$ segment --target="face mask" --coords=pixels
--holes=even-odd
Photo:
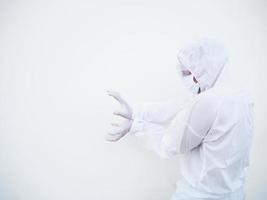
[[[183,78],[183,82],[186,88],[187,88],[194,94],[198,94],[198,93],[200,89],[200,88],[199,84],[194,82],[193,80],[193,76],[192,74],[184,77]]]

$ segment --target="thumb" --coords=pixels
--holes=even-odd
[[[116,110],[112,113],[115,115],[121,116],[122,117],[127,119],[131,118],[127,115],[129,114],[125,112],[120,110]]]

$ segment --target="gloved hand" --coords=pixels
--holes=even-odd
[[[132,120],[128,119],[125,119],[122,123],[118,124],[119,123],[113,123],[111,124],[113,128],[112,129],[108,134],[106,138],[106,140],[111,142],[115,142],[122,138],[123,137],[130,131],[132,124]]]
[[[127,101],[123,99],[119,93],[114,91],[107,91],[108,95],[111,96],[117,100],[121,105],[121,110],[117,110],[112,113],[115,115],[117,115],[124,118],[124,121],[120,124],[116,123],[112,123],[113,130],[109,133],[108,132],[108,136],[106,139],[109,141],[113,141],[113,142],[117,141],[127,134],[130,131],[133,119],[132,118],[133,112],[131,107],[127,102]]]
[[[131,106],[125,101],[127,100],[124,100],[118,92],[112,91],[107,91],[108,95],[111,96],[117,100],[121,105],[121,110],[117,110],[112,114],[118,115],[124,118],[128,119],[132,119],[132,114],[133,112]]]

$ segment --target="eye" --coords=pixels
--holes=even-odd
[[[181,70],[182,76],[187,76],[191,75],[191,72],[188,70],[183,70],[182,71]]]

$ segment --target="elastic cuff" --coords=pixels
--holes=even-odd
[[[142,106],[138,104],[134,105],[133,104],[132,110],[133,108],[132,118],[135,119],[140,119],[140,121],[143,117],[142,116]]]
[[[130,133],[133,134],[137,132],[139,132],[143,130],[143,123],[144,123],[141,119],[135,118],[135,120],[134,118],[131,126]]]

